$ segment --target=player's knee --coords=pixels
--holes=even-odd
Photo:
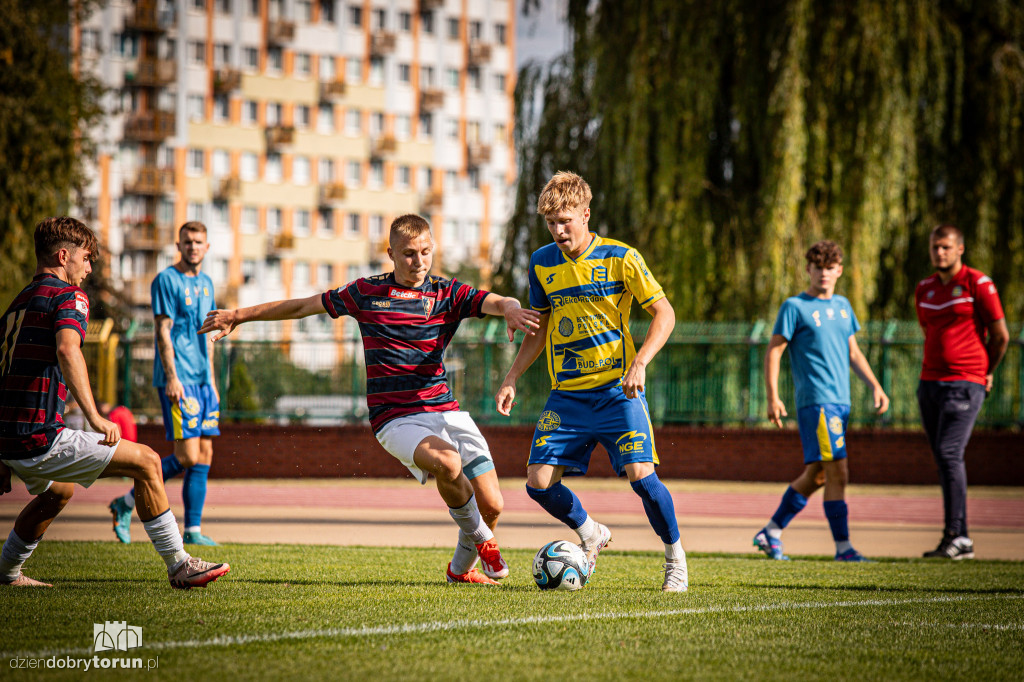
[[[162,481],[163,476],[162,472],[161,459],[157,452],[145,445],[140,445],[141,451],[138,458],[137,465],[138,472],[143,479],[151,481],[157,480]]]
[[[462,467],[461,458],[457,452],[446,450],[430,450],[426,458],[429,462],[430,466],[429,470],[436,478],[450,483],[456,481],[462,474]]]
[[[477,500],[479,511],[485,522],[489,525],[498,519],[503,510],[503,499],[500,495],[495,498],[481,498],[478,496]]]
[[[71,499],[74,493],[74,485],[70,483],[62,483],[54,482],[47,490],[44,494],[50,498],[50,502],[59,509],[63,509]]]

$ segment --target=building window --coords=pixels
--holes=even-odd
[[[361,224],[361,215],[354,213],[346,215],[345,227],[345,236],[348,238],[356,238],[360,237],[362,233]]]
[[[458,69],[452,68],[447,68],[445,72],[445,85],[450,89],[459,89],[459,73]]]
[[[293,271],[293,286],[300,287],[308,287],[310,283],[310,266],[308,262],[302,261],[295,261]],[[305,211],[300,211],[300,213],[305,213],[308,222],[309,213]],[[298,237],[298,232],[295,233]]]
[[[505,73],[498,73],[494,75],[494,85],[496,90],[503,93],[505,91],[507,82]]]
[[[400,165],[397,170],[397,180],[396,182],[399,189],[408,189],[411,181],[411,168],[406,165]]]
[[[320,0],[320,11],[321,21],[332,24],[335,23],[335,0]]]
[[[445,173],[445,190],[457,190],[457,175],[456,171],[452,170],[447,170]]]
[[[282,280],[281,275],[282,270],[281,265],[281,260],[278,258],[267,258],[264,265],[264,280],[266,284],[273,286],[279,286]]]
[[[260,10],[261,0],[248,0],[246,3],[246,11],[249,17],[258,17],[260,14]]]
[[[369,80],[370,84],[378,87],[383,85],[384,81],[384,63],[382,57],[371,57],[370,64],[370,69]]]
[[[295,56],[295,75],[303,77],[308,77],[311,73],[311,56],[307,53],[297,53]]]
[[[370,135],[374,137],[381,135],[384,128],[384,114],[381,112],[372,112],[370,118]]]
[[[268,208],[266,212],[267,234],[279,234],[281,230],[282,220],[282,211],[278,208]]]
[[[418,188],[422,191],[428,191],[431,189],[433,182],[433,169],[428,166],[421,166],[417,172],[418,184]]]
[[[403,64],[398,64],[398,81],[403,84],[409,84],[411,81],[411,68],[409,64]]]
[[[474,143],[480,141],[480,123],[476,121],[469,121],[466,125],[466,136],[467,142]]]
[[[283,112],[282,104],[277,102],[268,102],[266,106],[266,126],[276,126],[280,124],[282,117],[282,110]]]
[[[187,57],[190,64],[202,66],[206,64],[206,45],[205,41],[189,41],[188,44]]]
[[[317,285],[321,288],[328,288],[332,286],[334,279],[333,265],[328,263],[322,263],[317,266]]]
[[[384,232],[384,217],[379,214],[374,214],[369,217],[369,237],[372,241],[377,242],[383,238]]]
[[[361,6],[352,5],[348,7],[348,17],[349,25],[354,28],[361,28],[363,23],[363,11]]]
[[[420,12],[420,24],[422,32],[426,35],[433,35],[435,31],[434,13],[430,12]]]
[[[478,20],[469,21],[469,39],[478,41],[482,38],[483,28],[482,22]]]
[[[435,84],[435,69],[431,66],[422,66],[420,70],[420,88],[432,88]]]
[[[241,268],[244,284],[248,284],[255,278],[257,269],[257,264],[255,260],[251,259],[243,259]]]
[[[294,235],[300,237],[307,237],[311,235],[311,215],[309,210],[304,209],[300,209],[295,211],[295,218],[293,228]],[[308,280],[308,272],[307,277]]]
[[[229,99],[227,95],[217,95],[214,97],[213,116],[213,121],[220,123],[228,122],[230,116],[229,109]]]
[[[362,63],[361,58],[349,57],[346,62],[346,81],[351,84],[358,84],[362,82]]]
[[[335,61],[333,55],[319,55],[319,79],[322,81],[333,81],[335,78]]]
[[[243,68],[248,71],[257,71],[259,67],[259,52],[258,48],[252,47],[243,47]]]
[[[215,8],[217,12],[225,14],[232,14],[232,0],[216,0],[215,4]]]
[[[372,189],[379,189],[383,187],[384,181],[384,173],[383,162],[380,160],[376,159],[370,161],[370,173],[369,184]]]
[[[280,183],[283,177],[282,160],[281,154],[276,152],[269,152],[266,157],[265,178],[265,182],[276,183]]]
[[[477,91],[481,90],[482,84],[481,73],[479,67],[469,67],[467,70],[468,81],[471,88]]]
[[[451,40],[459,40],[460,19],[451,16],[447,21],[447,37]]]
[[[334,181],[334,160],[327,158],[322,158],[318,160],[318,180],[322,183],[329,183]]]
[[[318,110],[317,125],[317,132],[324,134],[330,134],[334,132],[334,106],[328,103],[319,104]]]
[[[223,232],[230,232],[231,227],[230,223],[228,205],[226,201],[214,201],[211,206],[210,219],[212,230]]]
[[[312,21],[312,0],[296,0],[295,5],[296,19],[303,22],[308,23]]]
[[[379,8],[372,10],[372,30],[384,31],[387,27],[387,13],[385,9]]]
[[[349,161],[346,165],[346,184],[350,187],[358,187],[361,183],[362,179],[361,175],[361,164],[357,161]]]
[[[240,161],[240,174],[242,180],[251,182],[259,180],[258,176],[259,172],[258,157],[256,153],[250,152],[243,152]]]
[[[496,23],[494,26],[494,31],[495,41],[500,45],[507,45],[506,25],[502,23]]]
[[[448,139],[454,140],[458,139],[459,133],[459,121],[453,117],[445,120],[445,134]]]
[[[199,94],[188,94],[186,104],[188,120],[193,121],[202,121],[205,117],[205,99],[203,95]]]
[[[267,69],[268,73],[276,74],[280,74],[283,67],[283,55],[282,50],[279,46],[269,47],[267,53]]]
[[[259,210],[255,207],[247,206],[242,208],[241,219],[241,232],[248,234],[257,234],[259,231]]]
[[[506,141],[507,131],[507,126],[503,123],[497,123],[494,127],[494,141],[499,143],[503,143]]]
[[[218,43],[214,47],[214,67],[223,67],[231,65],[231,45]]]
[[[347,135],[357,136],[362,134],[362,112],[358,109],[347,109],[345,116],[345,131]]]
[[[423,138],[429,138],[433,136],[433,116],[429,113],[423,113],[418,116],[419,127],[418,125],[419,132],[419,136]]]
[[[257,101],[247,100],[242,103],[241,110],[241,121],[243,125],[255,126],[258,121],[258,105]]]
[[[197,202],[189,202],[187,205],[186,217],[188,221],[192,221],[205,222],[204,204]]]
[[[334,234],[334,227],[333,212],[329,209],[321,209],[317,211],[317,223],[316,227],[318,235],[322,237],[332,237]],[[332,277],[323,278],[318,275],[319,284],[322,286],[331,282]]]
[[[189,149],[187,155],[186,174],[193,176],[202,176],[205,172],[205,151],[201,149]]]
[[[310,124],[311,111],[309,105],[297,105],[295,108],[295,116],[294,114],[295,127],[299,129],[308,129]]]
[[[468,183],[471,189],[476,190],[480,190],[480,174],[478,168],[470,167],[467,172],[467,177]]]
[[[406,11],[401,11],[398,16],[399,20],[399,29],[404,32],[410,32],[412,28],[412,24],[411,21],[412,17],[411,13]]]
[[[189,0],[189,5],[190,9],[199,10],[205,10],[206,6],[206,0]]]
[[[293,165],[292,182],[296,185],[308,185],[310,181],[311,165],[308,157],[300,156],[296,156],[293,160]]]
[[[227,176],[230,172],[230,156],[228,150],[218,149],[213,151],[211,160],[212,170],[212,175],[216,178]]]
[[[404,141],[409,139],[411,135],[411,116],[404,114],[398,114],[395,119],[395,134],[397,139]]]

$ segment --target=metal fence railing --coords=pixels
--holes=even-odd
[[[217,343],[214,361],[223,420],[295,420],[317,424],[347,423],[366,418],[362,344],[356,335],[339,340],[237,340],[234,336]],[[772,330],[769,322],[757,321],[726,323],[680,322],[646,374],[648,400],[655,422],[724,425],[766,425],[762,362]],[[539,359],[517,383],[517,403],[510,420],[495,413],[493,397],[519,345],[507,343],[501,319],[466,321],[447,351],[446,362],[454,395],[479,423],[524,424],[533,422],[541,412],[551,386],[543,361]],[[882,418],[874,416],[868,389],[852,374],[852,423],[864,425],[915,427],[920,423],[915,393],[920,370],[923,338],[916,321],[868,322],[857,338],[893,404]],[[1024,427],[1024,331],[1019,324],[1010,326],[1013,339],[978,421],[989,427]],[[120,400],[138,414],[159,419],[159,402],[151,381],[154,347],[151,332],[126,334],[118,350]],[[792,417],[796,413],[787,355],[783,359],[779,388]],[[638,348],[646,331],[646,320],[632,325]]]

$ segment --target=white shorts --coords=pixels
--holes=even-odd
[[[23,480],[30,494],[38,495],[46,491],[53,481],[76,483],[86,488],[90,487],[106,468],[113,456],[120,442],[112,446],[98,444],[105,435],[98,433],[81,431],[65,427],[57,435],[50,449],[45,453],[36,457],[27,459],[3,460],[6,465]]]
[[[376,435],[377,440],[390,454],[396,458],[424,485],[427,480],[427,474],[414,464],[414,451],[426,437],[435,436],[453,445],[461,457],[463,471],[469,480],[494,469],[494,463],[486,441],[468,412],[462,411],[416,413],[395,419],[387,423]]]

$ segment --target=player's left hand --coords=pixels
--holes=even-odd
[[[216,330],[221,331],[213,337],[213,341],[217,341],[231,333],[237,325],[236,314],[236,310],[224,310],[216,309],[209,312],[202,326],[197,333],[204,334]]]
[[[12,488],[11,480],[12,478],[12,471],[0,460],[0,495],[11,492]]]
[[[532,336],[539,327],[540,313],[531,309],[523,309],[518,301],[513,298],[507,298],[502,302],[503,314],[507,323],[507,334],[510,342],[514,340],[514,332],[518,330]]]
[[[993,388],[994,376],[992,373],[988,373],[985,378],[985,382],[986,398]]]
[[[635,398],[644,390],[645,384],[645,365],[635,358],[622,381],[623,390],[626,397],[631,399]]]
[[[873,389],[873,396],[874,406],[877,410],[876,414],[880,415],[884,413],[888,410],[890,403],[890,399],[880,387]]]

